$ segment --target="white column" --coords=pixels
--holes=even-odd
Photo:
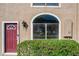
[[[47,24],[45,24],[45,38],[47,41]]]

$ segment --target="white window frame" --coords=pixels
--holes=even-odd
[[[57,8],[61,7],[61,3],[59,3],[59,6],[33,6],[33,3],[31,3],[31,7],[50,7]]]
[[[17,55],[16,51],[15,53],[5,53],[4,50],[5,46],[4,48],[4,32],[5,28],[4,30],[4,24],[7,23],[17,23],[17,45],[19,42],[19,35],[18,37],[19,33],[19,22],[17,21],[2,21],[2,55]]]
[[[59,39],[61,39],[61,21],[59,17],[54,14],[50,13],[40,13],[38,14],[32,18],[31,23],[31,40],[33,40],[33,20],[35,20],[35,18],[41,15],[42,15],[46,14],[51,15],[57,18],[59,22]]]

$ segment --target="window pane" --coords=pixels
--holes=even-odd
[[[59,6],[59,3],[46,3],[46,6]]]
[[[33,6],[45,6],[45,3],[33,3]]]
[[[59,31],[58,27],[58,23],[54,23],[52,24],[47,24],[47,39],[49,39],[56,38],[54,39],[58,38],[58,32],[59,34],[58,29]]]
[[[58,19],[55,17],[51,15],[47,15],[45,14],[46,15],[41,15],[35,18],[36,19],[32,22],[35,23],[59,23]]]
[[[45,24],[34,23],[33,26],[33,39],[45,39]]]

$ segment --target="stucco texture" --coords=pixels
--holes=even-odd
[[[20,3],[12,4],[8,4],[4,3],[6,4],[0,4],[0,49],[2,46],[2,27],[1,29],[2,25],[1,26],[2,21],[19,21],[20,27],[19,32],[20,30],[20,38],[21,42],[25,40],[30,40],[31,38],[31,24],[32,18],[36,15],[40,13],[51,13],[56,15],[60,18],[61,24],[61,38],[65,38],[63,37],[69,35],[70,36],[72,35],[72,38],[73,39],[79,41],[79,35],[78,37],[79,33],[79,19],[78,21],[79,17],[78,19],[79,13],[77,10],[78,8],[79,10],[79,4],[71,3],[63,3],[62,2],[61,7],[55,7],[57,8],[53,7],[32,7],[30,3]],[[22,23],[23,20],[27,22],[28,26],[27,31],[26,30],[23,26]],[[71,29],[71,23],[73,23],[73,31],[72,31],[71,31],[72,27]],[[78,17],[77,15],[78,12]],[[73,35],[72,34],[72,32],[73,32]]]

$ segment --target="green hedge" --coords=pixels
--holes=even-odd
[[[19,44],[18,45],[17,51],[18,55],[23,56],[79,56],[79,43],[76,42],[72,40],[28,40],[26,41],[25,41]]]

